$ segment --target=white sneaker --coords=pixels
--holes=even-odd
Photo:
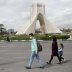
[[[65,61],[66,61],[66,59],[62,60]]]

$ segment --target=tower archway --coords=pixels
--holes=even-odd
[[[17,34],[24,34],[35,33],[36,23],[38,19],[40,23],[40,25],[41,33],[45,34],[52,33],[62,33],[58,28],[47,20],[45,14],[45,5],[39,4],[32,4],[30,11],[30,20],[26,23],[28,24],[25,24],[23,28],[20,28],[22,29],[18,31]]]
[[[39,21],[41,33],[45,33],[46,32],[44,19],[42,14],[39,13],[37,19]]]

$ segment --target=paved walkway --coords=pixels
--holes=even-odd
[[[25,67],[28,63],[31,50],[30,52],[30,42],[9,42],[11,43],[5,42],[0,42],[0,72],[72,72],[72,41],[63,41],[65,49],[64,47],[64,57],[66,60],[67,61],[63,62],[64,63],[60,65],[56,63],[58,63],[58,62],[57,58],[54,58],[53,62],[52,60],[52,65],[47,65],[46,62],[49,61],[51,52],[51,43],[53,42],[49,41],[44,41],[40,43],[43,45],[43,52],[40,53],[40,55],[43,60],[43,62],[45,66],[45,68],[43,69],[38,68],[39,66],[39,65],[36,60],[33,62],[32,69],[30,70],[25,69]]]

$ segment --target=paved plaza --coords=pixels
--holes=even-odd
[[[0,42],[0,72],[72,72],[72,41],[62,41],[64,45],[64,57],[66,60],[62,63],[64,64],[58,64],[58,59],[55,57],[53,60],[51,65],[47,65],[46,62],[49,61],[51,53],[51,45],[52,41],[41,41],[41,43],[43,47],[43,52],[40,53],[40,56],[42,60],[45,67],[44,69],[40,69],[39,66],[39,64],[35,59],[32,65],[32,69],[29,70],[25,69],[25,66],[28,64],[29,58],[31,52],[30,49],[31,51],[30,46],[30,42]],[[61,41],[57,42],[60,43],[60,42]]]

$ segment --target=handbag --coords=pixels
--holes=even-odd
[[[36,40],[37,44],[37,46],[38,50],[37,48],[38,52],[41,52],[43,50],[42,47],[42,46],[38,40]]]

